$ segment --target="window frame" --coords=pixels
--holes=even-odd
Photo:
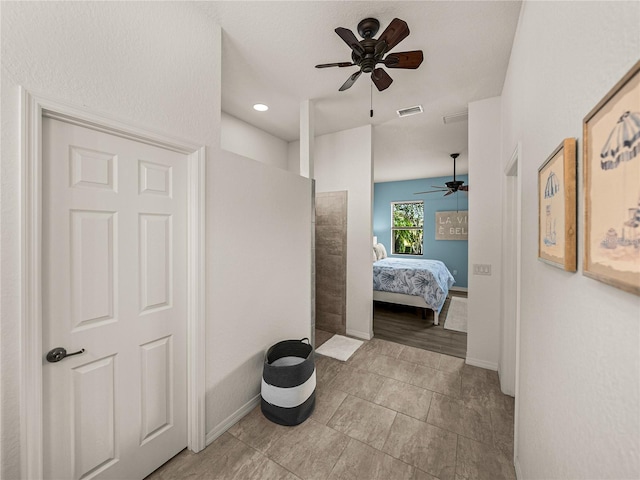
[[[391,238],[390,244],[391,244],[391,255],[421,256],[424,256],[424,200],[412,200],[410,201],[394,201],[390,202],[391,228],[390,234]],[[422,226],[418,227],[395,227],[394,222],[395,205],[403,205],[406,204],[421,204],[423,212]],[[399,253],[395,251],[395,243],[394,232],[398,231],[403,230],[422,231],[422,243],[420,246],[421,253]]]

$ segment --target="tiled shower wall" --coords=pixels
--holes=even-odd
[[[316,224],[315,235],[316,279],[316,328],[340,334],[346,333],[346,271],[347,249],[347,191],[316,193]]]

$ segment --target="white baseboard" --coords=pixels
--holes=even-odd
[[[236,411],[206,434],[206,445],[209,445],[246,415],[258,405],[259,405],[261,396],[259,393]]]
[[[358,330],[346,329],[346,334],[351,336],[365,340],[371,340],[372,336],[370,333],[366,332],[356,331]]]
[[[519,461],[518,457],[515,457],[514,460],[514,464],[516,476],[516,479],[520,479],[523,478]]]
[[[494,362],[489,362],[484,360],[471,358],[470,357],[466,357],[466,364],[490,370],[497,371],[498,369],[498,364]]]
[[[448,290],[453,291],[468,292],[468,288],[466,287],[459,287],[453,286]]]

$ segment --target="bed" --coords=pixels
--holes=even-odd
[[[387,257],[373,262],[373,300],[377,301],[414,306],[434,310],[434,325],[438,325],[439,321],[438,317],[447,297],[449,291],[455,280],[443,262],[429,259],[411,259],[391,257]]]

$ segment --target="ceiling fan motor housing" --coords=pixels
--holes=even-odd
[[[365,38],[358,43],[363,47],[365,54],[361,57],[354,52],[352,52],[352,59],[353,63],[359,66],[364,73],[370,73],[374,70],[377,63],[381,60],[384,55],[384,51],[382,51],[376,55],[375,51],[375,47],[378,41],[372,38]]]
[[[449,181],[445,182],[445,185],[450,189],[456,191],[464,184],[464,181],[458,181],[460,180],[456,181]]]

